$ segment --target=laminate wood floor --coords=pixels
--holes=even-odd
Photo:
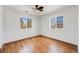
[[[25,53],[23,52],[27,53],[28,52],[29,53],[33,52],[31,53],[76,53],[77,51],[77,46],[69,44],[59,41],[58,41],[54,39],[48,38],[44,36],[37,36],[35,37],[29,38],[17,41],[4,44],[3,47],[3,52],[6,53],[21,53],[19,52],[23,53],[21,52]],[[26,50],[27,50],[28,51],[26,51]]]

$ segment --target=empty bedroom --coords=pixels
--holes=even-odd
[[[78,46],[77,29],[77,14],[78,6],[74,5],[0,5],[0,52],[3,53],[78,53]]]

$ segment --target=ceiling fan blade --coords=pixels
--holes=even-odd
[[[39,9],[44,9],[44,7],[39,7]]]
[[[40,7],[38,6],[40,5],[35,5],[36,8]]]

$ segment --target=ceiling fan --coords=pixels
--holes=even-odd
[[[44,7],[39,5],[35,5],[32,9],[35,9],[33,10],[43,12],[44,8]]]
[[[36,13],[39,13],[44,11],[44,6],[39,5],[35,5],[30,8],[34,10],[31,10]],[[26,13],[30,14],[28,10],[25,10],[25,14]]]

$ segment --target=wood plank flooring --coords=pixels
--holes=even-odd
[[[77,51],[77,46],[69,44],[59,41],[58,41],[54,39],[48,38],[44,36],[38,36],[30,38],[29,38],[17,41],[4,44],[3,47],[3,52],[6,53],[20,53],[21,50],[26,47],[31,46],[33,47],[29,48],[30,49],[31,49],[33,53],[50,53],[48,52],[52,53],[56,53],[54,52],[59,53],[59,52],[62,53],[76,53]],[[27,49],[26,48],[26,50],[27,50]]]

